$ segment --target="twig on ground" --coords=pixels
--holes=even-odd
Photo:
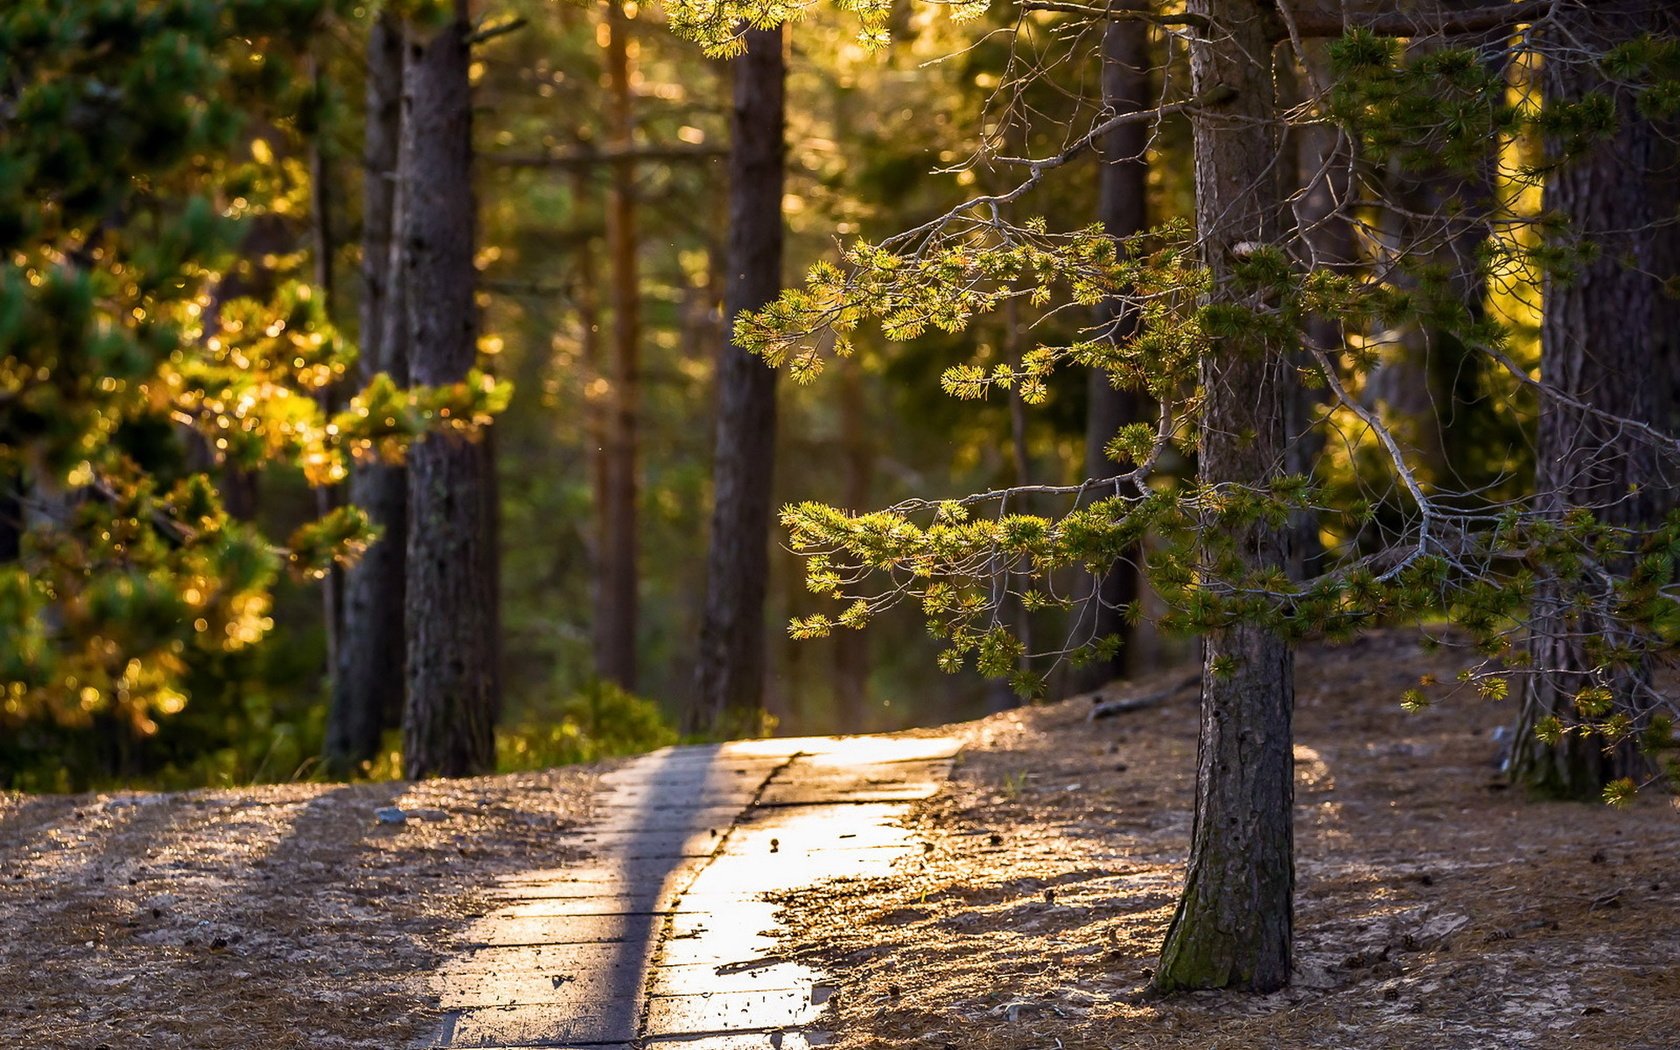
[[[1088,722],[1161,705],[1186,689],[1200,682],[1201,675],[1199,670],[1168,687],[1138,696],[1103,701],[1101,692],[1093,696],[1093,705],[1087,717]]]

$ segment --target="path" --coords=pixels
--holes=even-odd
[[[899,823],[912,802],[937,792],[959,747],[953,740],[862,737],[759,740],[665,750],[646,755],[605,777],[592,825],[567,835],[595,854],[591,861],[502,880],[491,892],[505,904],[467,931],[468,948],[441,971],[436,984],[446,1016],[427,1046],[691,1050],[801,1050],[830,1041],[819,1020],[826,1002],[842,990],[807,968],[778,958],[773,906],[762,895],[835,878],[883,876],[918,847]]]

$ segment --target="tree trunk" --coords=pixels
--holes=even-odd
[[[290,217],[270,213],[257,216],[246,228],[237,252],[244,264],[227,268],[215,282],[200,322],[206,337],[218,330],[223,305],[231,301],[245,297],[263,299],[274,294],[277,276],[271,259],[291,254],[301,249],[299,232]],[[186,469],[213,476],[224,509],[231,519],[245,523],[255,522],[261,502],[261,472],[238,465],[221,457],[202,433],[195,428],[187,428]],[[247,130],[247,143],[257,134]]]
[[[596,245],[593,237],[584,235],[577,245],[577,286],[574,298],[579,334],[579,352],[583,375],[578,385],[582,392],[583,431],[594,521],[592,531],[585,530],[593,546],[589,553],[592,562],[598,569],[605,561],[600,547],[607,533],[606,402],[599,380],[604,378],[601,342],[600,292],[596,261]],[[595,200],[591,171],[579,166],[572,172],[571,183],[574,222],[581,229],[592,220]]]
[[[483,446],[457,433],[441,432],[426,436],[411,449],[406,599],[407,695],[404,730],[404,776],[471,775],[494,765],[493,720],[497,708],[491,538],[485,529],[488,476]],[[408,300],[410,371],[416,385],[446,385],[464,380],[476,358],[474,216],[467,4],[457,0],[455,20],[426,42],[411,41],[405,73],[401,171],[404,177],[403,278]]]
[[[404,466],[360,462],[353,467],[349,485],[349,502],[364,509],[384,534],[343,577],[343,614],[324,751],[329,770],[341,777],[377,755],[383,728],[399,725],[403,706],[405,654],[403,617],[407,544],[408,476]],[[367,47],[366,114],[359,378],[364,385],[382,372],[404,387],[409,383],[405,309],[392,233],[397,222],[404,44],[400,23],[386,12],[372,26]]]
[[[776,414],[776,372],[763,361],[729,341],[719,357],[714,496],[705,608],[701,627],[694,703],[685,720],[688,730],[754,734],[760,731],[766,655],[764,626]],[[783,31],[747,30],[745,52],[735,61],[730,162],[730,222],[727,255],[726,315],[731,321],[742,312],[762,308],[780,293],[783,232],[781,205],[784,179],[784,84]]]
[[[311,194],[310,231],[314,285],[323,299],[323,311],[329,323],[334,321],[336,261],[337,242],[333,231],[332,160],[326,129],[320,118],[328,82],[317,57],[310,56],[307,64],[312,78],[317,116],[308,140],[307,155]],[[343,569],[336,563],[329,565],[321,582],[326,675],[330,683],[336,674],[343,619]],[[334,481],[314,487],[317,517],[324,518],[343,504],[345,494]],[[341,406],[342,384],[333,381],[316,392],[315,399],[328,420]]]
[[[1631,97],[1604,79],[1595,61],[1549,55],[1542,72],[1546,104],[1571,103],[1594,91],[1617,97],[1619,125],[1615,134],[1547,176],[1542,211],[1568,219],[1567,237],[1596,246],[1570,281],[1547,280],[1541,337],[1542,379],[1548,386],[1613,415],[1661,424],[1671,407],[1659,401],[1676,360],[1680,318],[1663,285],[1680,273],[1680,240],[1672,227],[1677,200],[1670,133],[1639,114]],[[1628,630],[1600,611],[1606,586],[1583,573],[1573,578],[1541,576],[1530,606],[1530,655],[1513,767],[1517,780],[1543,793],[1571,797],[1596,797],[1610,780],[1647,773],[1649,762],[1632,740],[1607,748],[1602,736],[1581,733],[1574,697],[1589,686],[1609,689],[1615,709],[1643,729],[1653,702],[1648,662],[1617,663],[1610,650],[1630,642]],[[1674,504],[1651,447],[1616,424],[1543,398],[1537,446],[1536,500],[1541,515],[1558,522],[1573,508],[1586,508],[1608,526],[1635,531],[1655,526]],[[1590,40],[1608,47],[1671,26],[1674,16],[1655,12],[1646,0],[1614,0],[1591,7],[1567,7],[1555,27],[1564,41]],[[1571,730],[1554,746],[1534,735],[1537,722],[1553,715]],[[1632,559],[1622,556],[1603,566],[1613,574],[1625,574]],[[1596,601],[1583,610],[1571,600],[1585,589]]]
[[[841,452],[844,467],[843,506],[850,511],[859,511],[870,506],[876,450],[869,426],[864,390],[865,374],[857,353],[837,362]],[[844,629],[834,633],[832,682],[834,686],[836,731],[843,733],[866,732],[870,665],[870,631]]]
[[[1345,271],[1355,263],[1359,251],[1348,215],[1352,159],[1339,127],[1329,123],[1304,125],[1297,130],[1297,179],[1303,190],[1295,209],[1300,251],[1307,267]],[[1331,399],[1327,386],[1314,390],[1298,383],[1290,407],[1287,472],[1313,478],[1325,446],[1324,429],[1315,425],[1318,409]],[[1298,582],[1321,574],[1325,557],[1319,515],[1313,510],[1292,511],[1290,577]],[[1305,42],[1304,98],[1315,98],[1330,79],[1330,66],[1327,42],[1317,40]],[[1306,322],[1304,335],[1307,343],[1339,359],[1345,343],[1341,320],[1317,315]],[[1307,367],[1315,367],[1304,353],[1300,362]]]
[[[1205,637],[1196,798],[1186,884],[1163,948],[1154,984],[1162,991],[1227,987],[1269,992],[1287,984],[1291,968],[1293,886],[1291,717],[1293,701],[1292,651],[1275,632],[1250,625],[1212,629]],[[1211,29],[1190,49],[1194,89],[1199,96],[1226,92],[1230,100],[1193,111],[1197,217],[1204,259],[1214,278],[1210,300],[1251,308],[1262,306],[1232,288],[1233,270],[1247,244],[1274,245],[1279,242],[1278,109],[1272,80],[1269,4],[1253,0],[1192,0],[1187,9],[1208,19]],[[1203,485],[1262,485],[1280,469],[1286,445],[1285,406],[1292,393],[1293,371],[1287,349],[1252,335],[1215,340],[1201,362],[1200,480]],[[1202,525],[1209,535],[1218,530],[1248,571],[1285,567],[1288,530],[1258,523],[1231,537],[1229,525],[1209,520]]]
[[[635,218],[635,160],[630,154],[633,142],[628,24],[619,0],[606,0],[608,33],[605,60],[609,89],[609,145],[618,152],[608,204],[606,230],[610,263],[613,355],[603,463],[605,503],[603,507],[594,637],[597,673],[630,691],[637,685],[636,646],[638,622],[638,429],[640,373],[640,305]]]
[[[1412,324],[1405,327],[1366,382],[1365,401],[1381,406],[1394,435],[1410,450],[1424,485],[1441,491],[1466,492],[1495,480],[1467,468],[1485,452],[1474,446],[1464,424],[1475,415],[1485,358],[1466,345],[1461,335],[1446,327]],[[1491,213],[1494,195],[1494,161],[1491,152],[1481,170],[1469,175],[1437,163],[1390,164],[1385,196],[1399,205],[1382,218],[1383,235],[1395,249],[1444,272],[1444,288],[1435,294],[1463,307],[1467,319],[1477,323],[1484,317],[1487,289],[1478,261],[1488,237],[1487,216]],[[1447,48],[1479,48],[1486,37],[1484,33],[1420,37],[1409,42],[1408,54],[1421,56]],[[1483,0],[1442,0],[1441,8],[1451,12],[1482,6]],[[1482,50],[1486,62],[1504,63],[1503,47]],[[1417,294],[1423,294],[1415,277],[1402,277],[1402,285]]]
[[[0,565],[15,562],[21,557],[25,510],[22,502],[23,478],[21,473],[15,470],[0,470]],[[0,442],[10,443],[6,435],[0,433]]]
[[[1090,662],[1078,671],[1074,679],[1076,691],[1089,691],[1128,674],[1131,662],[1130,629],[1123,608],[1138,599],[1140,551],[1135,549],[1090,581],[1076,636],[1079,641],[1117,636],[1127,640],[1112,658]],[[1124,238],[1145,230],[1148,224],[1147,146],[1150,126],[1139,121],[1114,128],[1102,139],[1098,197],[1099,216],[1109,237]],[[1116,20],[1104,27],[1102,85],[1104,114],[1142,111],[1150,105],[1148,27],[1142,21]],[[1122,426],[1143,417],[1143,397],[1136,392],[1116,389],[1106,371],[1093,369],[1088,378],[1085,453],[1086,479],[1107,479],[1121,473],[1121,466],[1107,456],[1106,446]],[[1136,310],[1114,299],[1099,308],[1098,322],[1107,338],[1119,344],[1136,336],[1138,326]],[[1092,493],[1093,500],[1114,494],[1106,490]]]

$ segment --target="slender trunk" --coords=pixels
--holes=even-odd
[[[1382,406],[1394,435],[1413,451],[1419,476],[1426,485],[1445,491],[1469,491],[1494,479],[1467,469],[1486,454],[1471,444],[1466,424],[1476,413],[1484,356],[1473,351],[1452,327],[1414,323],[1405,327],[1366,382],[1365,400]],[[1493,199],[1494,162],[1491,154],[1479,170],[1469,175],[1437,164],[1390,165],[1385,195],[1400,206],[1382,219],[1383,236],[1393,247],[1445,275],[1443,285],[1434,294],[1463,309],[1468,321],[1479,322],[1484,317],[1487,289],[1479,261],[1489,234],[1486,221]],[[1480,38],[1448,35],[1417,38],[1408,45],[1409,54],[1424,55],[1450,47],[1476,47]],[[1443,10],[1462,10],[1483,5],[1481,0],[1442,0]],[[1402,283],[1416,294],[1427,294],[1414,277],[1402,277]],[[1486,61],[1505,62],[1503,48]]]
[[[484,445],[447,430],[426,436],[411,449],[406,610],[408,692],[404,723],[404,772],[407,777],[471,775],[494,766],[493,722],[497,706],[491,540],[485,528],[489,480]],[[404,177],[403,264],[408,310],[411,379],[418,385],[439,386],[463,381],[476,359],[476,332],[471,123],[468,34],[471,29],[464,0],[457,0],[455,20],[424,43],[410,42],[405,78],[401,169]]]
[[[201,319],[204,334],[217,332],[224,303],[247,297],[262,299],[273,294],[276,280],[275,270],[268,260],[298,251],[301,246],[299,230],[289,217],[266,213],[252,220],[242,239],[238,253],[247,265],[229,267],[216,281]],[[186,459],[189,470],[214,475],[224,510],[234,520],[247,523],[255,521],[261,501],[261,473],[221,458],[203,434],[195,429],[188,429]]]
[[[1303,190],[1295,209],[1301,254],[1307,267],[1345,271],[1356,262],[1357,250],[1353,227],[1347,217],[1352,164],[1348,145],[1338,127],[1330,123],[1307,124],[1297,130],[1297,176]],[[1287,473],[1313,477],[1325,446],[1325,434],[1314,418],[1330,396],[1327,388],[1313,389],[1299,383],[1289,405]],[[1325,555],[1317,512],[1306,510],[1291,513],[1290,577],[1295,580],[1311,579],[1322,572]],[[1330,73],[1328,46],[1323,40],[1306,42],[1303,96],[1310,98],[1328,84]],[[1345,342],[1340,320],[1316,315],[1307,321],[1304,334],[1307,344],[1339,358]],[[1301,363],[1311,367],[1304,353]]]
[[[1162,951],[1154,984],[1163,991],[1228,987],[1270,992],[1288,983],[1291,968],[1294,870],[1292,832],[1292,651],[1276,632],[1253,625],[1211,629],[1205,637],[1196,798],[1186,883]],[[1274,91],[1267,4],[1257,0],[1191,0],[1187,9],[1208,19],[1210,30],[1190,49],[1194,90],[1204,96],[1223,90],[1230,100],[1193,112],[1197,216],[1204,259],[1213,279],[1210,299],[1249,309],[1264,307],[1233,288],[1232,276],[1244,244],[1277,245],[1282,204],[1277,169],[1279,113]],[[1287,350],[1255,334],[1214,339],[1201,362],[1200,480],[1203,485],[1262,485],[1280,471],[1287,442],[1285,415],[1294,373]],[[1208,543],[1227,542],[1246,571],[1281,569],[1287,564],[1288,530],[1258,522],[1231,536],[1231,526],[1210,519],[1202,524]]]
[[[1017,384],[1011,387],[1009,399],[1011,467],[1015,484],[1024,487],[1032,484],[1031,454],[1029,446],[1027,404]],[[1010,368],[1018,372],[1022,365],[1022,326],[1019,300],[1013,297],[1006,300],[1003,312],[1005,325],[1004,340],[1004,354]]]
[[[333,231],[332,164],[326,141],[326,131],[318,119],[308,142],[311,201],[310,219],[314,285],[324,299],[323,308],[330,324],[333,316],[336,242]],[[343,569],[334,563],[321,581],[326,674],[330,683],[336,674],[343,618]],[[344,494],[334,482],[315,487],[316,516],[323,518],[343,504]],[[316,392],[316,399],[325,417],[329,418],[340,406],[341,391],[338,383],[331,383]],[[313,80],[317,114],[324,110],[320,100],[326,89],[326,78],[317,59],[311,55],[308,63]]]
[[[382,729],[399,725],[403,706],[405,653],[404,626],[398,610],[404,609],[407,535],[408,479],[404,466],[367,461],[353,466],[349,486],[349,502],[365,510],[384,534],[343,577],[343,615],[324,750],[329,769],[342,776],[378,754]],[[400,23],[387,12],[373,23],[367,47],[366,112],[359,378],[364,385],[383,372],[402,385],[408,385],[406,309],[393,250],[399,200],[399,160],[404,43]]]
[[[843,496],[847,510],[858,512],[871,506],[877,450],[866,401],[867,378],[860,351],[837,361],[841,454],[844,465]],[[833,635],[831,679],[833,683],[834,724],[839,733],[860,733],[870,728],[869,686],[871,674],[871,630],[840,630]],[[855,85],[832,83],[835,141],[847,141],[854,132]],[[795,569],[793,581],[803,579],[799,570]]]
[[[1677,201],[1671,128],[1656,126],[1590,62],[1563,57],[1547,61],[1542,74],[1547,105],[1559,105],[1598,91],[1616,97],[1620,124],[1614,135],[1547,176],[1542,210],[1568,219],[1567,237],[1596,247],[1569,281],[1547,280],[1541,338],[1543,382],[1608,414],[1661,424],[1672,408],[1659,400],[1676,359],[1677,308],[1665,295],[1665,282],[1680,274],[1680,241],[1673,228]],[[1544,793],[1573,797],[1595,797],[1611,779],[1648,773],[1649,761],[1631,740],[1609,747],[1599,735],[1581,733],[1575,697],[1590,686],[1609,690],[1615,710],[1643,729],[1654,702],[1649,662],[1616,658],[1615,650],[1624,645],[1637,652],[1628,629],[1606,614],[1608,584],[1594,580],[1583,568],[1579,573],[1547,573],[1538,582],[1530,608],[1531,674],[1527,675],[1513,767],[1517,780]],[[1675,503],[1651,448],[1615,424],[1546,399],[1542,403],[1538,435],[1536,493],[1538,510],[1558,523],[1574,508],[1588,508],[1602,523],[1632,535],[1658,524]],[[1568,8],[1555,27],[1565,40],[1592,40],[1608,46],[1672,26],[1673,16],[1654,12],[1645,0],[1613,0],[1591,8]],[[1571,730],[1554,746],[1535,736],[1535,725],[1551,715]],[[1613,574],[1625,574],[1632,558],[1620,557],[1603,566]],[[1584,592],[1592,599],[1584,606],[1573,599]]]
[[[0,470],[0,565],[18,561],[21,556],[25,512],[22,500],[24,479],[20,471],[13,470]],[[4,428],[0,426],[0,441],[11,443],[9,436],[3,432]]]
[[[488,673],[492,724],[500,722],[504,697],[504,636],[502,626],[501,583],[502,547],[500,529],[502,519],[497,430],[493,425],[484,429],[477,444],[480,459],[479,468],[483,477],[479,527],[482,535],[483,555],[480,571],[481,599],[487,612],[487,628],[490,634]]]
[[[843,496],[845,509],[858,511],[870,506],[875,454],[875,446],[869,431],[865,398],[863,367],[855,354],[837,362],[841,449],[844,466]],[[833,672],[836,729],[843,733],[865,732],[870,670],[870,631],[844,629],[834,633]]]
[[[1020,673],[1029,674],[1032,668],[1033,636],[1033,617],[1019,596],[1019,588],[1028,584],[1028,574],[1015,572],[1015,563],[1005,564],[1002,576],[1005,592],[1000,601],[1000,617],[1017,625],[1015,635],[1022,650],[1015,667]],[[1026,402],[1017,386],[1009,391],[1010,457],[1012,484],[1025,487],[1032,484],[1030,451],[1028,446]],[[1004,329],[1003,338],[1005,361],[1012,370],[1019,371],[1022,363],[1021,342],[1022,327],[1018,299],[1011,298],[1005,301],[1003,312]],[[1010,675],[992,679],[988,686],[988,710],[994,713],[1020,707],[1023,699]],[[1012,502],[1011,508],[1015,513],[1032,514],[1034,509],[1031,496],[1023,494]]]
[[[607,532],[606,405],[601,382],[603,374],[599,280],[596,264],[596,246],[593,237],[584,236],[578,245],[578,281],[574,300],[579,331],[579,353],[582,364],[582,395],[583,431],[594,521],[590,534],[593,548],[589,553],[592,561],[598,568],[603,562],[600,545]],[[571,180],[573,214],[579,230],[593,220],[594,196],[591,172],[586,168],[580,167],[574,170]]]
[[[1081,668],[1073,678],[1076,691],[1092,690],[1128,673],[1131,661],[1130,629],[1123,609],[1138,598],[1140,551],[1134,550],[1088,581],[1084,607],[1080,610],[1076,636],[1078,642],[1116,637],[1126,640],[1110,659],[1095,660]],[[1097,207],[1106,233],[1113,238],[1125,238],[1145,230],[1148,222],[1147,150],[1149,130],[1145,123],[1130,123],[1111,130],[1102,140]],[[1149,55],[1147,26],[1139,21],[1116,20],[1106,25],[1102,45],[1102,88],[1105,113],[1137,112],[1149,106]],[[1121,427],[1144,416],[1143,397],[1134,391],[1116,389],[1108,372],[1095,368],[1088,377],[1085,452],[1086,479],[1106,479],[1119,474],[1122,467],[1107,455],[1106,446]],[[1106,338],[1118,344],[1135,337],[1139,325],[1135,310],[1121,300],[1111,300],[1099,308],[1098,321]],[[1112,491],[1093,492],[1092,499],[1113,495]]]
[[[765,598],[769,572],[768,553],[776,414],[776,371],[760,359],[730,342],[719,357],[714,496],[705,608],[701,627],[694,702],[685,721],[689,730],[757,734],[762,720],[765,661]],[[734,63],[726,315],[730,319],[771,302],[780,291],[783,236],[781,205],[784,179],[784,83],[783,30],[747,30],[745,51]]]
[[[620,0],[606,0],[608,34],[605,61],[609,90],[608,123],[609,145],[618,152],[608,204],[606,230],[610,263],[613,355],[603,459],[604,491],[595,627],[595,654],[598,674],[630,691],[637,685],[636,647],[638,620],[638,445],[640,366],[640,306],[636,232],[635,161],[629,154],[634,141],[628,25]]]

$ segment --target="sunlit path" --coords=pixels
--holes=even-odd
[[[954,740],[863,738],[768,739],[650,753],[605,778],[594,821],[566,842],[593,850],[591,861],[504,878],[492,892],[507,903],[467,931],[468,948],[441,969],[433,983],[447,1012],[428,1047],[657,1047],[668,1043],[698,1050],[795,1050],[828,1042],[820,1016],[837,989],[825,976],[778,957],[774,910],[763,895],[836,878],[886,875],[917,847],[899,823],[911,803],[937,792],[958,749]]]

